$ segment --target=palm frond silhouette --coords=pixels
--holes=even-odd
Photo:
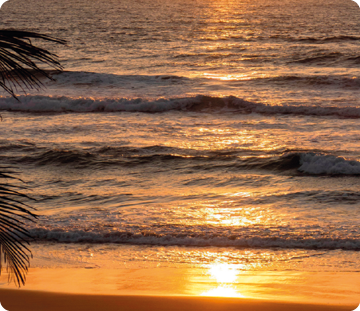
[[[0,172],[0,273],[1,273],[3,262],[7,265],[7,269],[9,273],[9,282],[12,278],[17,286],[24,285],[26,279],[25,275],[28,269],[31,252],[27,246],[31,237],[27,230],[24,228],[24,221],[34,221],[37,217],[31,210],[35,209],[23,202],[31,198],[21,192],[22,187],[3,182],[4,179],[11,180],[18,179],[13,175],[17,172],[11,171],[7,168],[2,168],[6,172]]]
[[[31,199],[22,192],[23,187],[17,186],[11,181],[20,180],[14,176],[17,172],[13,171],[7,167],[0,167],[0,275],[4,264],[5,264],[9,273],[9,281],[13,280],[17,286],[25,285],[26,275],[32,254],[28,247],[31,237],[29,233],[25,228],[25,222],[34,221],[37,216],[32,212],[33,208],[23,201]],[[17,99],[15,92],[18,86],[24,91],[26,89],[38,89],[42,87],[41,76],[51,79],[50,75],[44,70],[39,67],[39,64],[50,66],[52,69],[61,70],[64,69],[59,62],[57,56],[45,49],[39,47],[32,44],[31,39],[39,39],[53,42],[61,44],[66,44],[64,40],[59,39],[46,35],[33,32],[13,30],[0,30],[0,88],[2,88],[13,97]]]
[[[49,36],[33,32],[13,30],[0,30],[0,86],[15,98],[17,98],[14,91],[19,86],[23,91],[26,89],[38,89],[43,86],[39,76],[42,76],[51,79],[50,75],[44,70],[39,67],[37,63],[41,63],[47,65],[56,70],[62,70],[63,68],[58,60],[56,55],[45,49],[36,46],[32,44],[31,39],[40,39],[66,45],[66,41]]]

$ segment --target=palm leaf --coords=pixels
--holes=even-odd
[[[12,30],[0,30],[0,87],[16,99],[15,91],[19,86],[24,92],[24,88],[29,89],[33,88],[38,89],[43,85],[40,79],[41,76],[52,79],[49,74],[37,65],[42,64],[47,65],[56,70],[62,70],[62,66],[57,59],[57,55],[32,44],[31,39],[40,39],[61,44],[66,44],[64,40],[57,39],[53,37],[33,32]],[[9,276],[9,281],[13,280],[17,286],[25,285],[25,276],[30,263],[31,251],[27,246],[31,237],[29,233],[25,228],[25,221],[33,221],[37,216],[31,212],[32,207],[23,202],[30,199],[27,195],[21,192],[25,188],[5,182],[0,183],[0,275],[5,262]],[[0,180],[20,180],[14,176],[15,172],[5,167],[0,167]]]
[[[47,65],[56,70],[62,70],[63,68],[59,62],[56,55],[42,48],[36,46],[32,44],[31,39],[40,39],[61,44],[66,44],[66,41],[49,36],[33,32],[12,30],[0,30],[0,87],[17,99],[16,95],[14,91],[19,87],[24,91],[24,88],[29,89],[38,89],[43,86],[39,76],[41,76],[52,79],[49,74],[38,66],[38,62]]]
[[[31,199],[25,194],[20,191],[25,188],[12,184],[0,182],[0,275],[3,268],[3,264],[6,264],[9,275],[9,282],[13,279],[16,285],[20,286],[25,284],[26,277],[25,276],[30,263],[31,251],[27,246],[31,237],[28,231],[24,229],[25,223],[21,220],[32,221],[38,217],[30,210],[34,209],[23,201]],[[20,180],[14,176],[15,172],[8,169],[10,168],[2,168],[4,172],[0,172],[0,180],[15,180]]]

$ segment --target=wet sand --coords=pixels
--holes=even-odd
[[[251,271],[237,271],[236,277],[230,282],[225,282],[223,270],[221,278],[217,278],[204,268],[190,268],[140,267],[135,265],[126,269],[80,268],[31,268],[27,276],[26,285],[19,289],[12,283],[8,284],[6,272],[0,278],[0,302],[5,309],[11,311],[26,310],[43,311],[66,311],[130,310],[134,311],[149,310],[184,310],[188,311],[203,310],[209,311],[216,310],[249,310],[253,311],[262,310],[304,310],[308,311],[317,310],[342,310],[353,311],[359,304],[360,273],[331,273]]]
[[[226,310],[259,311],[289,311],[287,310],[298,311],[308,310],[315,311],[322,311],[343,310],[349,311],[355,309],[348,306],[338,306],[322,304],[310,304],[294,303],[276,302],[260,300],[236,298],[193,297],[185,296],[128,296],[94,295],[80,295],[42,292],[38,291],[14,290],[0,289],[0,300],[2,305],[6,310],[13,311],[21,311],[25,310],[30,311],[97,311],[101,310],[108,311],[143,311],[148,310],[166,311],[170,310],[175,311],[179,310],[195,311],[199,310],[214,311]]]

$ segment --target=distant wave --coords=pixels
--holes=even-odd
[[[116,86],[127,86],[134,82],[146,82],[147,84],[151,84],[178,83],[182,81],[186,81],[190,79],[189,78],[173,75],[121,75],[101,73],[80,71],[65,71],[61,72],[49,71],[48,72],[56,82],[56,84],[62,86],[66,85],[79,86],[88,85],[105,87],[107,86],[111,87]]]
[[[208,234],[203,232],[187,233],[182,231],[181,233],[157,233],[156,231],[146,230],[140,232],[134,233],[130,231],[116,231],[100,233],[98,232],[91,232],[82,230],[70,231],[58,229],[53,230],[36,228],[38,229],[30,229],[30,233],[36,241],[56,242],[65,243],[112,243],[142,245],[174,245],[191,246],[240,247],[263,248],[289,248],[312,249],[339,249],[356,251],[360,251],[360,240],[355,238],[316,238],[300,236],[296,236],[290,237],[285,234],[282,236],[268,236],[264,234],[257,236],[248,236],[237,233],[225,235]]]
[[[293,59],[287,63],[294,63],[306,65],[324,65],[328,66],[330,65],[339,64],[347,66],[351,65],[356,67],[360,64],[359,55],[347,55],[337,52],[320,52],[322,53],[316,52],[318,53],[306,53],[299,55],[292,56]],[[337,78],[339,77],[334,77]]]
[[[295,59],[291,62],[307,64],[318,63],[324,63],[328,64],[330,60],[331,61],[335,61],[340,60],[343,56],[343,54],[336,52],[330,52],[328,53],[324,53],[318,54],[318,53],[311,55],[305,55],[305,57],[297,58],[299,59]]]
[[[150,100],[139,98],[134,99],[122,98],[97,99],[87,98],[75,98],[63,96],[59,97],[53,96],[33,96],[19,96],[20,102],[18,102],[14,99],[9,97],[0,98],[0,110],[42,113],[48,112],[135,112],[156,113],[165,112],[173,110],[180,111],[205,112],[222,112],[251,113],[255,113],[271,115],[278,114],[290,115],[323,116],[346,118],[360,118],[360,107],[335,107],[325,106],[325,107],[301,105],[297,106],[291,105],[273,105],[251,102],[231,96],[222,98],[199,95],[194,97],[177,98]]]
[[[259,83],[268,82],[278,84],[287,84],[292,83],[293,85],[306,87],[307,86],[312,86],[344,88],[349,88],[360,89],[360,79],[355,77],[339,76],[329,76],[323,75],[305,76],[287,75],[282,76],[265,78],[257,78],[250,81]],[[315,58],[310,58],[304,61],[306,62],[309,61],[309,62],[317,60]],[[350,59],[355,60],[360,63],[360,57]]]
[[[225,94],[229,94],[229,90],[235,90],[239,85],[242,89],[248,85],[251,89],[258,86],[279,87],[301,89],[305,92],[310,92],[318,87],[327,88],[332,91],[337,90],[341,93],[353,90],[358,90],[360,86],[360,77],[348,74],[327,75],[323,74],[284,74],[276,76],[255,76],[243,77],[231,76],[224,81],[221,76],[200,76],[191,78],[174,75],[127,75],[100,73],[80,71],[68,71],[60,72],[48,71],[49,75],[53,77],[54,81],[43,79],[45,87],[43,95],[53,95],[48,99],[53,105],[55,97],[59,103],[60,99],[74,101],[80,98],[84,100],[92,99],[96,101],[102,100],[107,101],[114,99],[120,101],[123,96],[122,103],[129,97],[134,100],[134,96],[144,99],[159,99],[158,94],[166,94],[168,101],[181,97],[181,94],[194,94],[195,89],[199,95],[205,95],[213,89],[224,90]],[[292,56],[286,62],[307,65],[317,64],[322,66],[328,62],[345,64],[350,67],[360,65],[360,59],[358,55],[343,55],[339,53],[326,52],[324,53],[306,53]],[[87,111],[86,107],[71,108],[71,104],[56,103],[52,108],[44,106],[38,107],[39,111],[58,111],[62,109],[66,111]],[[37,100],[42,102],[46,100],[46,96],[42,97],[36,96],[40,93],[34,91],[25,96],[19,97],[26,102]],[[0,90],[2,95],[0,109],[18,109],[9,107],[4,101],[5,92]],[[36,106],[20,108],[30,110],[36,110]],[[10,106],[16,106],[14,100]],[[144,107],[142,111],[147,111]]]
[[[328,36],[310,37],[312,36],[304,37],[291,37],[280,35],[273,35],[275,36],[270,36],[271,39],[281,39],[294,42],[299,42],[320,43],[336,42],[347,41],[358,41],[360,40],[360,36],[344,35],[332,36]]]
[[[72,71],[56,72],[50,71],[48,72],[56,81],[56,86],[63,87],[74,87],[89,86],[105,88],[130,87],[139,83],[148,85],[175,85],[188,83],[192,85],[197,82],[204,83],[204,80],[217,80],[216,77],[205,77],[189,78],[181,76],[171,75],[120,75],[100,73],[76,71]],[[305,75],[298,76],[290,75],[284,75],[273,77],[258,77],[247,80],[237,80],[236,78],[227,80],[218,80],[223,84],[238,82],[242,83],[273,82],[283,82],[287,84],[293,82],[297,84],[317,85],[326,85],[340,87],[360,87],[360,81],[352,76],[336,75],[313,75],[309,76]],[[331,60],[342,56],[341,53],[330,53],[320,55],[310,55],[293,61],[298,62],[310,62],[328,58]],[[345,60],[359,63],[360,56],[355,55],[343,59]]]
[[[347,60],[352,61],[357,64],[360,64],[360,56],[351,56],[347,58]]]

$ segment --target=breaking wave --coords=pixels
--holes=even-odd
[[[321,116],[326,116],[340,118],[360,118],[360,107],[337,107],[325,106],[325,107],[301,105],[297,106],[293,105],[272,105],[247,101],[233,96],[225,97],[214,97],[199,95],[194,97],[176,98],[151,100],[140,98],[133,99],[123,98],[94,99],[92,98],[75,98],[63,96],[39,96],[19,96],[20,102],[12,98],[6,97],[0,98],[0,110],[40,113],[53,112],[57,113],[66,112],[133,112],[156,113],[171,111],[216,112],[256,113],[271,115],[277,114],[290,115]]]
[[[317,238],[298,236],[291,237],[285,236],[245,236],[233,234],[229,235],[208,235],[204,233],[195,233],[191,234],[181,233],[172,233],[165,234],[148,231],[134,233],[130,231],[120,231],[103,233],[95,232],[89,232],[81,230],[74,231],[39,229],[31,229],[30,232],[36,241],[41,241],[67,243],[111,243],[141,245],[173,245],[192,246],[239,247],[264,248],[289,248],[312,249],[338,249],[360,251],[360,240],[355,238]]]
[[[26,151],[26,156],[22,153],[4,158],[9,164],[32,164],[40,166],[49,165],[61,166],[66,165],[74,165],[79,168],[103,167],[112,166],[129,167],[145,165],[163,165],[170,162],[179,169],[206,170],[220,170],[224,169],[243,170],[262,170],[284,172],[286,171],[311,175],[360,175],[360,162],[355,159],[347,159],[320,151],[304,150],[287,150],[281,149],[266,153],[259,150],[247,149],[239,149],[214,151],[198,150],[161,146],[136,147],[132,146],[91,148],[86,150],[70,149],[50,149],[41,147],[19,144],[11,146],[22,151]],[[5,149],[7,145],[0,145],[0,150]]]
[[[318,175],[322,174],[329,175],[360,175],[360,162],[353,160],[348,160],[342,157],[338,157],[331,155],[326,155],[311,153],[305,153],[300,156],[300,166],[298,170],[305,173],[313,175]]]

